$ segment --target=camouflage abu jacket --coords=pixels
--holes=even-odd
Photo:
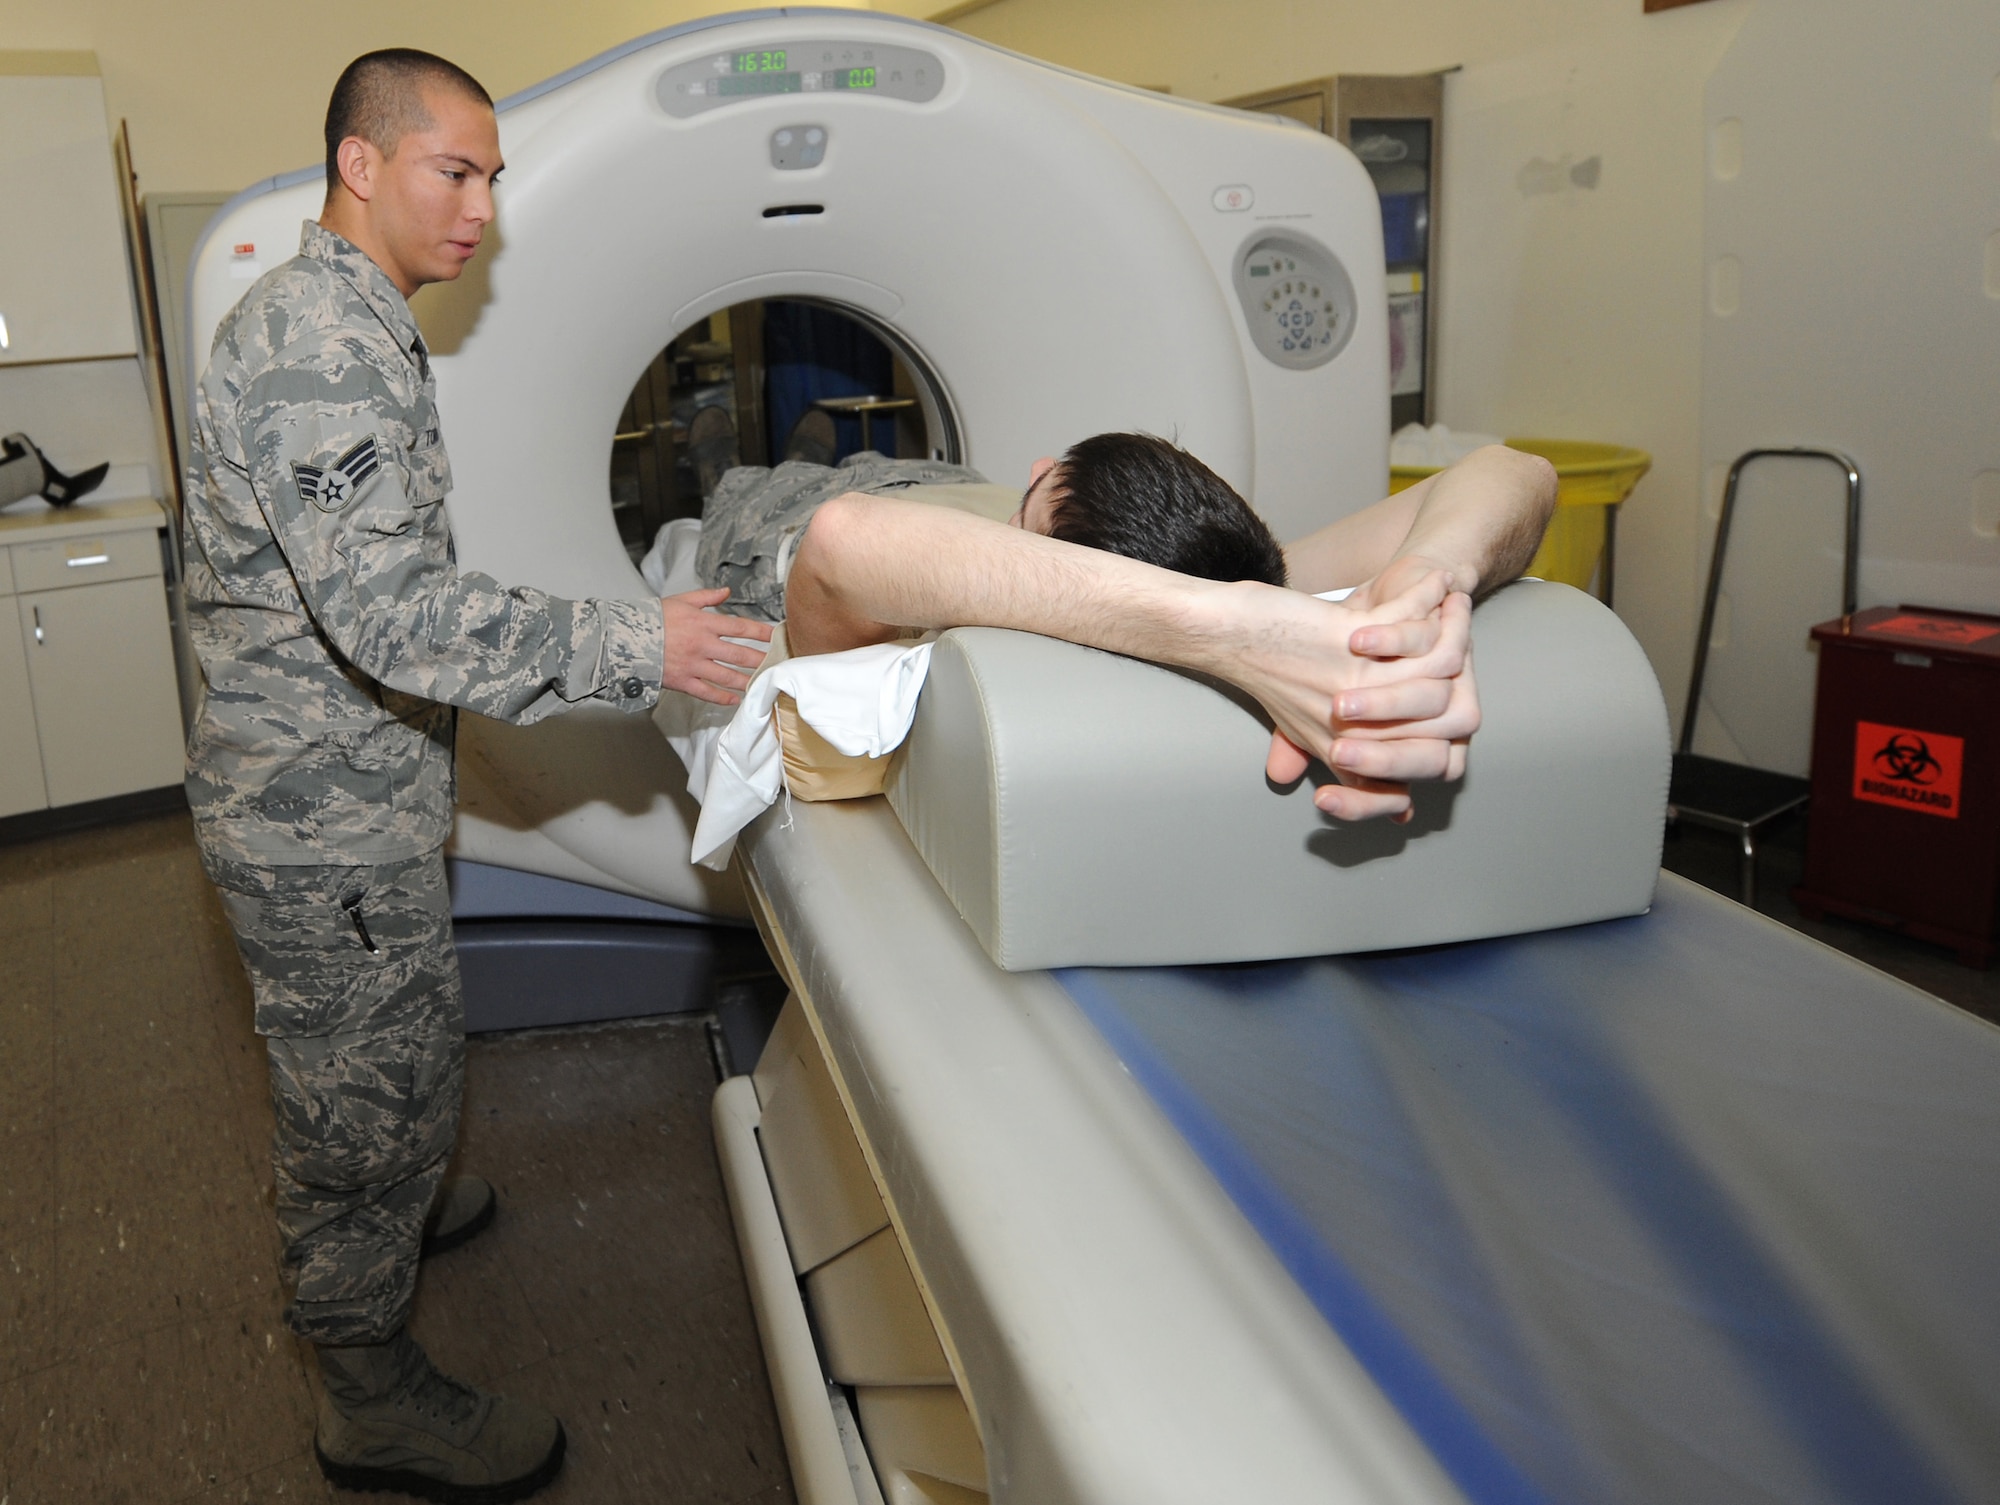
[[[452,819],[454,706],[522,724],[591,698],[637,712],[659,695],[664,633],[657,603],[564,599],[457,571],[443,502],[451,486],[427,353],[405,299],[372,260],[341,237],[308,222],[299,255],[260,279],[222,323],[198,391],[184,530],[187,620],[205,684],[188,751],[188,794],[203,847],[213,856],[264,865],[380,863],[428,853],[446,840]]]

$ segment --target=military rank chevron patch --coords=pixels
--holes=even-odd
[[[325,512],[337,512],[359,496],[380,469],[379,445],[375,437],[369,436],[356,444],[331,465],[324,468],[293,462],[292,468],[301,498]]]

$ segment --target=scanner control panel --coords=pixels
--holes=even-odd
[[[933,53],[902,46],[848,41],[810,40],[775,44],[770,47],[714,53],[671,67],[660,76],[655,87],[658,99],[665,112],[681,119],[761,98],[818,93],[889,98],[911,103],[925,103],[937,97],[944,83],[944,62]]]
[[[1290,232],[1274,232],[1253,240],[1239,255],[1234,283],[1252,340],[1263,355],[1280,366],[1303,370],[1324,365],[1340,353],[1352,335],[1356,313],[1355,291],[1343,266],[1327,247],[1308,237]]]

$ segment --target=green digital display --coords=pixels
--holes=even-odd
[[[793,72],[777,72],[725,77],[715,80],[716,93],[722,96],[774,95],[801,91],[801,75]]]
[[[873,66],[828,72],[825,76],[825,86],[830,89],[873,89],[876,85],[876,70]]]
[[[783,50],[768,51],[750,51],[734,55],[732,61],[733,72],[739,74],[784,73],[787,69],[787,52]]]

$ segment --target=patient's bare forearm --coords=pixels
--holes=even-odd
[[[1429,559],[1448,568],[1453,587],[1477,599],[1519,576],[1537,550],[1556,501],[1557,480],[1553,467],[1545,459],[1500,445],[1484,447],[1436,477],[1397,556]]]
[[[1011,627],[1172,663],[1207,668],[1190,607],[1196,598],[1218,587],[1117,556],[1082,548],[943,508],[882,497],[849,495],[829,501],[816,512],[796,555],[787,585],[787,638],[796,653],[829,652],[893,638],[901,630],[969,626]]]
[[[1376,505],[1340,520],[1286,547],[1291,582],[1300,589],[1316,592],[1360,585],[1381,578],[1403,559],[1445,569],[1453,589],[1478,597],[1517,577],[1534,555],[1555,503],[1556,475],[1546,460],[1498,445],[1483,447],[1451,467]]]

